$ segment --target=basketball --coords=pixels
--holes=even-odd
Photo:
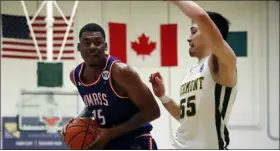
[[[76,119],[71,123],[67,126],[66,131],[64,134],[64,140],[70,149],[77,150],[86,149],[88,146],[90,144],[95,140],[98,135],[97,134],[95,130],[97,128],[99,128],[99,124],[94,120],[90,118],[79,118],[77,119]]]

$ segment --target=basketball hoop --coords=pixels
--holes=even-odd
[[[59,117],[44,117],[43,120],[46,125],[46,129],[48,133],[57,133],[58,129],[59,123],[61,120],[61,118]]]
[[[22,90],[20,97],[21,99],[18,105],[18,116],[17,114],[18,129],[21,131],[36,131],[45,132],[52,131],[56,130],[56,133],[62,130],[63,126],[73,117],[78,113],[80,106],[79,107],[78,93],[75,91],[71,91],[56,89],[50,90],[36,89],[34,90]],[[65,105],[65,100],[67,100],[67,105]]]

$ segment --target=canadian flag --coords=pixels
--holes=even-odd
[[[108,22],[109,42],[109,54],[120,59],[122,61],[131,65],[149,67],[166,66],[164,67],[176,66],[178,65],[177,40],[177,24],[159,24],[150,26],[151,29],[146,32],[143,29],[141,32],[141,25],[138,25],[137,30],[131,28],[129,24],[124,23],[112,22]],[[149,23],[147,23],[146,28],[149,28]]]

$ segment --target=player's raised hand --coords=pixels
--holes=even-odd
[[[164,95],[165,93],[165,89],[162,76],[160,76],[162,75],[158,72],[151,74],[149,81],[152,85],[154,94],[158,97],[160,97]]]

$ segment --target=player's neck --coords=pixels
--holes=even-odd
[[[203,52],[200,56],[197,56],[197,58],[199,62],[211,54],[208,52],[211,52],[206,50],[204,51]]]
[[[97,71],[101,71],[106,67],[107,61],[107,57],[105,57],[103,61],[102,60],[99,64],[88,66],[90,65],[85,64],[85,69],[88,71],[96,72]]]
[[[208,56],[209,55],[203,55],[199,57],[197,57],[198,61],[199,62]]]
[[[104,69],[104,66],[100,67],[102,66],[95,66],[93,67],[86,67],[86,69],[85,70],[96,73],[97,72],[99,72]]]
[[[93,66],[87,66],[87,64],[85,70],[89,71],[90,72],[94,72],[94,73],[102,71],[105,67],[106,66],[106,62],[103,63],[99,65]]]

